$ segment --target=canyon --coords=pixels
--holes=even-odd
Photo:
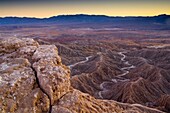
[[[117,102],[113,100],[106,100],[96,99],[88,94],[80,91],[72,87],[70,80],[70,69],[66,66],[61,63],[61,58],[58,54],[58,50],[55,45],[41,45],[37,42],[32,39],[28,38],[24,38],[20,39],[16,38],[10,38],[1,40],[0,45],[1,49],[0,50],[0,70],[1,74],[0,83],[0,112],[22,113],[20,112],[27,113],[43,113],[41,112],[48,113],[46,112],[55,113],[67,113],[92,112],[96,112],[129,113],[141,113],[145,112],[150,113],[162,113],[162,111],[152,108],[137,104],[129,104]]]
[[[49,18],[40,20],[34,19],[34,23],[28,23],[27,18],[23,19],[23,24],[20,18],[1,18],[0,21],[1,26],[0,27],[0,112],[4,113],[8,112],[13,113],[83,113],[162,113],[170,113],[170,29],[168,21],[169,17],[168,15],[160,15],[160,16],[140,18],[141,17],[114,18],[83,15],[75,15],[73,16],[68,16],[71,20],[64,20],[67,16],[55,17],[53,21]],[[84,20],[81,18],[89,18]]]

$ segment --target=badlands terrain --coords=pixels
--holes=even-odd
[[[84,24],[41,24],[35,25],[31,24],[27,25],[2,25],[0,28],[0,74],[0,111],[4,112],[22,113],[20,112],[28,113],[32,112],[37,113],[45,112],[60,113],[84,113],[88,112],[103,113],[157,113],[170,112],[170,32],[169,25],[164,25],[156,23],[150,26],[141,24],[129,25],[111,25],[107,23],[97,24]]]

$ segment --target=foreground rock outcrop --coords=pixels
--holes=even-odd
[[[8,39],[2,40],[0,42],[0,112],[4,113],[8,112],[13,113],[45,113],[49,112],[56,113],[68,113],[91,112],[100,113],[104,112],[109,113],[161,113],[161,111],[143,106],[138,104],[127,104],[119,103],[115,101],[103,100],[96,99],[87,94],[81,92],[71,87],[70,82],[70,71],[67,67],[62,64],[61,59],[58,55],[58,49],[53,45],[40,45],[32,39],[25,39],[12,38]]]

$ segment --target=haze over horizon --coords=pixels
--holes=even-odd
[[[28,0],[30,1],[22,0],[1,0],[0,3],[0,17],[12,16],[23,17],[28,17],[45,18],[58,15],[65,15],[82,14],[97,15],[118,16],[153,16],[161,14],[165,14],[169,15],[170,14],[170,10],[169,5],[170,7],[170,1],[166,0],[115,0],[104,0],[106,1],[100,0],[88,0],[84,1],[74,0],[47,0],[49,1],[41,0]]]

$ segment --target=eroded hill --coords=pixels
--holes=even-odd
[[[104,100],[96,99],[88,94],[72,88],[70,81],[70,72],[69,68],[62,64],[60,56],[58,55],[58,51],[55,45],[41,45],[32,39],[25,38],[21,39],[15,38],[7,38],[9,39],[4,39],[0,41],[0,98],[0,111],[3,113],[9,112],[14,113],[45,113],[49,112],[56,113],[72,113],[89,112],[100,113],[104,112],[111,113],[145,113],[143,112],[150,113],[159,113],[163,112],[152,108],[149,108],[139,104],[129,104],[121,103],[111,100]]]

